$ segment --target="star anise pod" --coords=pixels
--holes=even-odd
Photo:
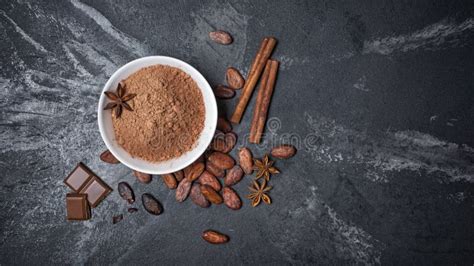
[[[126,94],[125,90],[125,86],[120,83],[119,83],[117,88],[117,92],[115,93],[110,91],[106,91],[104,92],[108,99],[112,101],[105,106],[104,110],[113,109],[115,109],[115,115],[118,119],[120,117],[122,113],[122,109],[124,108],[130,111],[134,111],[133,110],[127,102],[134,98],[137,94]]]
[[[267,204],[271,204],[271,198],[265,193],[272,189],[272,187],[270,186],[266,187],[266,180],[263,180],[262,184],[260,185],[255,179],[253,182],[253,186],[248,188],[251,192],[252,193],[246,196],[247,198],[252,200],[252,206],[255,207],[262,201]]]
[[[254,159],[254,170],[256,170],[257,171],[256,178],[257,179],[264,177],[266,181],[269,181],[271,173],[272,174],[277,174],[281,172],[275,167],[273,165],[274,162],[268,159],[270,158],[266,154],[262,160]]]

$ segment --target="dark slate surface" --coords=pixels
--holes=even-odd
[[[473,203],[474,161],[474,96],[473,85],[474,3],[470,1],[310,1],[291,4],[286,1],[88,1],[2,1],[0,9],[0,172],[1,179],[0,202],[0,264],[83,264],[290,264],[424,264],[471,265],[474,261]],[[225,68],[231,65],[246,73],[260,41],[265,35],[275,35],[280,41],[273,57],[281,61],[281,69],[270,112],[271,130],[260,147],[250,147],[259,156],[273,144],[295,136],[300,142],[299,154],[291,160],[276,162],[283,173],[271,179],[273,205],[251,208],[247,200],[241,211],[233,212],[222,206],[202,210],[188,201],[179,205],[157,177],[150,185],[138,184],[125,166],[104,164],[97,158],[105,146],[100,137],[96,120],[96,107],[102,86],[116,69],[130,60],[148,55],[166,55],[183,59],[198,68],[213,85],[223,81]],[[68,191],[62,180],[78,161],[83,161],[115,188],[119,181],[128,181],[138,193],[151,192],[163,203],[165,211],[159,218],[148,215],[142,209],[136,214],[126,214],[126,205],[115,191],[96,209],[90,222],[65,222],[65,196]],[[201,232],[210,227],[231,235],[231,242],[221,246],[206,245],[200,238]],[[234,45],[223,47],[209,42],[207,32],[218,27],[230,31],[235,39]],[[248,132],[251,112],[246,112],[243,123],[235,129],[241,137]],[[243,196],[252,178],[248,177],[235,188]],[[111,225],[111,216],[125,213],[124,221]],[[233,100],[221,104],[222,111],[230,112],[235,104]]]

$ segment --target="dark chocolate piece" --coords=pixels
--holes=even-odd
[[[87,194],[87,199],[92,208],[95,208],[112,190],[108,185],[103,182],[100,178],[94,175],[88,179],[82,187],[80,191],[81,194]]]
[[[87,199],[87,195],[83,194],[72,193],[68,193],[66,197],[67,220],[86,220],[90,219],[91,216],[90,207]]]
[[[64,181],[64,183],[68,186],[75,192],[76,192],[80,191],[83,186],[90,177],[95,175],[90,169],[81,162],[80,162],[68,176]]]

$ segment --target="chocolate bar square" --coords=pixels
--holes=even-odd
[[[87,199],[90,205],[94,208],[113,190],[98,177],[94,175],[94,176],[90,177],[82,187],[79,193],[87,195]]]
[[[83,186],[90,177],[95,176],[95,174],[81,162],[80,162],[69,175],[64,181],[65,184],[71,188],[74,192],[78,192]]]
[[[91,215],[90,208],[89,204],[87,200],[87,195],[83,194],[72,193],[68,193],[66,197],[67,220],[86,220],[90,219]]]

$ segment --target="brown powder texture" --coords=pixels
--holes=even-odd
[[[162,65],[155,65],[138,70],[122,82],[125,86],[127,94],[134,92],[137,96],[128,102],[134,111],[124,110],[119,118],[112,115],[114,130],[116,139],[121,146],[134,157],[153,162],[159,162],[178,157],[190,150],[195,146],[204,127],[205,113],[205,108],[202,94],[195,81],[186,73],[178,68]]]

